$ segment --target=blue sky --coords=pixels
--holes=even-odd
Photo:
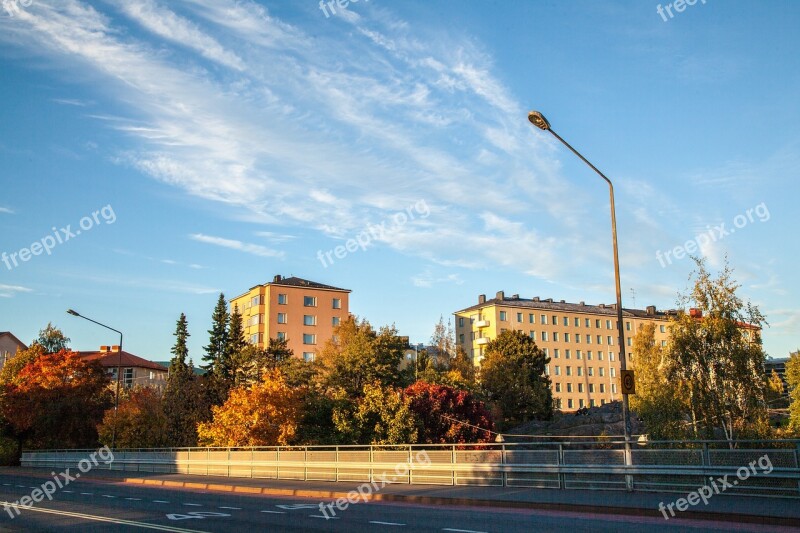
[[[477,294],[498,292],[593,303],[614,302],[607,187],[598,177],[550,137],[526,122],[529,109],[541,109],[558,132],[615,181],[624,306],[672,308],[694,265],[689,259],[662,255],[694,239],[714,270],[728,256],[744,296],[760,306],[771,325],[763,334],[768,355],[781,358],[800,345],[797,216],[800,129],[799,3],[791,2],[700,1],[664,21],[653,2],[498,2],[362,0],[326,14],[315,1],[269,2],[214,0],[99,2],[27,0],[0,14],[0,251],[10,255],[39,241],[51,250],[0,265],[0,327],[29,342],[49,320],[64,330],[79,350],[115,342],[113,334],[64,313],[68,307],[124,331],[126,349],[153,360],[168,360],[175,323],[181,311],[189,318],[192,358],[199,361],[218,292],[230,297],[282,273],[351,289],[351,311],[378,325],[393,323],[416,343],[428,340],[438,319],[477,302]],[[335,248],[360,235],[367,248],[333,255]]]

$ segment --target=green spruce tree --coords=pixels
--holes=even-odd
[[[164,410],[167,420],[167,435],[170,446],[181,447],[194,446],[197,442],[196,426],[199,419],[197,387],[191,362],[187,363],[188,353],[187,340],[189,336],[186,316],[182,313],[178,321],[175,333],[176,341],[171,351],[173,355],[170,364],[167,384],[164,393]]]

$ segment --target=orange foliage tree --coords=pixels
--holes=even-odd
[[[41,355],[25,366],[7,382],[3,383],[0,409],[11,433],[21,447],[42,448],[61,448],[92,447],[96,445],[98,437],[96,427],[101,420],[105,410],[111,403],[111,393],[108,387],[108,378],[99,363],[82,361],[77,353],[65,349],[56,353]]]
[[[264,376],[261,382],[248,387],[241,387],[231,390],[227,400],[223,405],[213,407],[213,418],[210,422],[198,424],[198,440],[200,445],[225,447],[287,445],[295,436],[302,413],[303,398],[306,392],[304,388],[290,388],[280,371],[274,370]]]
[[[115,439],[115,446],[122,448],[148,448],[163,447],[168,445],[167,431],[167,418],[164,410],[161,392],[152,387],[141,387],[132,390],[125,399],[120,401],[115,420],[115,412],[113,407],[107,410],[102,422],[98,427],[99,439],[102,444],[110,445]],[[114,440],[114,430],[116,424],[116,437]]]

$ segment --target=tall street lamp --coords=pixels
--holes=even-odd
[[[80,314],[72,309],[68,309],[67,313],[74,316],[82,318],[119,334],[120,336],[116,374],[115,398],[114,411],[114,421],[112,431],[112,441],[111,448],[115,449],[115,444],[117,424],[117,414],[119,402],[120,381],[121,367],[121,360],[123,340],[123,336],[122,332]]]
[[[530,111],[527,118],[533,125],[542,130],[548,131],[608,183],[610,194],[610,203],[614,262],[616,293],[616,304],[621,378],[626,379],[626,361],[621,290],[615,209],[613,184],[609,179],[552,129],[546,118],[539,111]],[[622,387],[624,431],[626,451],[630,450],[631,425],[629,413],[629,401],[625,386]]]

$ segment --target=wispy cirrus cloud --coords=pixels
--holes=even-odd
[[[0,297],[5,298],[10,298],[14,297],[18,293],[25,293],[32,292],[32,289],[23,286],[0,284]]]
[[[0,213],[9,214],[15,214],[15,211],[9,208],[4,207],[0,207]]]
[[[254,255],[261,257],[282,258],[286,255],[283,251],[274,250],[258,244],[248,243],[237,240],[201,234],[193,234],[189,237],[195,241],[231,249]]]

